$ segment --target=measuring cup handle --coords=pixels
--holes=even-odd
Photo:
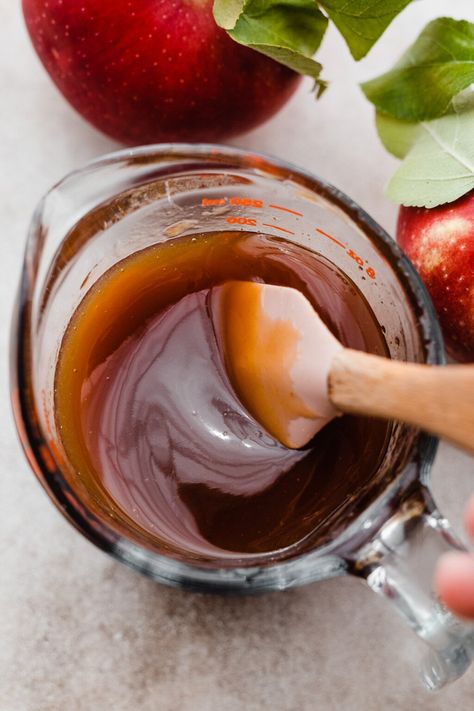
[[[421,677],[424,684],[429,690],[437,690],[462,675],[474,659],[474,625],[457,619],[444,607],[433,591],[434,567],[440,555],[449,550],[464,550],[462,543],[457,539],[448,522],[438,511],[427,489],[418,483],[390,519],[384,523],[373,539],[348,559],[349,572],[364,579],[373,591],[389,600],[408,625],[422,638],[429,648],[422,664]]]

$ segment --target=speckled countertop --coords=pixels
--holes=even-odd
[[[8,400],[7,359],[10,316],[30,214],[41,195],[68,171],[117,146],[84,123],[59,96],[32,53],[22,22],[18,1],[0,0],[0,252],[0,374],[2,409],[0,415],[0,711],[109,711],[263,711],[361,711],[470,709],[474,695],[474,670],[438,695],[430,695],[419,686],[416,667],[421,645],[384,603],[354,579],[335,579],[283,594],[243,599],[200,596],[161,587],[112,561],[76,533],[54,509],[29,470],[15,437]],[[371,120],[371,112],[355,83],[386,68],[429,19],[445,14],[474,19],[473,0],[415,2],[400,16],[368,59],[355,67],[337,33],[329,32],[320,54],[333,84],[321,103],[315,104],[306,81],[290,104],[266,126],[233,142],[237,145],[269,152],[320,174],[347,192],[393,234],[396,210],[382,195],[382,187],[396,164],[380,147]],[[459,530],[463,503],[474,486],[474,461],[443,445],[433,471],[433,487],[439,506]]]

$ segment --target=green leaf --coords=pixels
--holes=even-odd
[[[418,38],[392,70],[362,85],[364,93],[380,112],[407,121],[421,121],[440,117],[448,111],[453,97],[474,82],[474,24],[463,20],[456,20],[449,18],[440,18],[428,24]]]
[[[218,26],[224,29],[233,29],[242,11],[244,3],[244,0],[227,0],[223,1],[215,0],[213,8],[214,17]]]
[[[376,112],[375,120],[378,133],[382,143],[386,149],[396,157],[401,159],[405,157],[408,152],[415,142],[420,132],[420,123],[407,122],[397,119],[380,112]]]
[[[422,206],[431,208],[441,204],[452,202],[474,188],[474,95],[462,98],[454,104],[455,112],[435,120],[419,124],[419,134],[417,139],[388,185],[387,194],[395,202],[409,206]]]
[[[247,0],[243,3],[242,10],[232,26],[238,7],[238,0],[214,0],[214,17],[219,25],[227,29],[229,35],[239,43],[252,48],[272,58],[299,73],[311,76],[315,81],[318,97],[326,87],[326,83],[320,79],[321,64],[311,58],[319,47],[329,22],[322,12],[318,9],[314,0]]]
[[[330,18],[343,36],[354,58],[358,60],[364,57],[396,16],[409,4],[412,0],[318,0],[318,4],[325,9]]]

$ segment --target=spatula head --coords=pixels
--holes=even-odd
[[[322,427],[339,414],[330,401],[327,392],[327,381],[333,357],[342,349],[342,345],[332,334],[302,293],[293,288],[250,282],[231,281],[214,289],[211,298],[211,308],[217,335],[230,381],[243,404],[271,435],[290,448],[299,448],[307,444]]]

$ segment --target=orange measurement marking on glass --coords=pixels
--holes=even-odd
[[[259,209],[263,208],[263,201],[250,198],[235,196],[236,197],[231,197],[229,201],[230,205],[235,205],[255,208]]]
[[[226,203],[226,198],[217,199],[213,199],[203,198],[202,197],[201,206],[205,207],[206,206],[216,206],[225,205]]]
[[[283,206],[274,204],[270,204],[269,207],[275,209],[279,210],[298,216],[303,217],[303,214],[294,210],[288,208]]]
[[[252,226],[256,227],[256,220],[253,218],[242,217],[236,216],[232,216],[225,219],[228,224],[234,224]]]
[[[353,259],[360,267],[363,267],[364,263],[363,259],[356,253],[351,249],[347,249],[347,255]]]
[[[296,234],[293,231],[280,227],[279,226],[265,223],[262,223],[262,226],[264,226],[281,231],[288,234],[292,235]]]
[[[329,239],[339,246],[345,249],[346,245],[335,238],[331,235],[327,233],[319,228],[315,228],[317,232],[321,234]]]

